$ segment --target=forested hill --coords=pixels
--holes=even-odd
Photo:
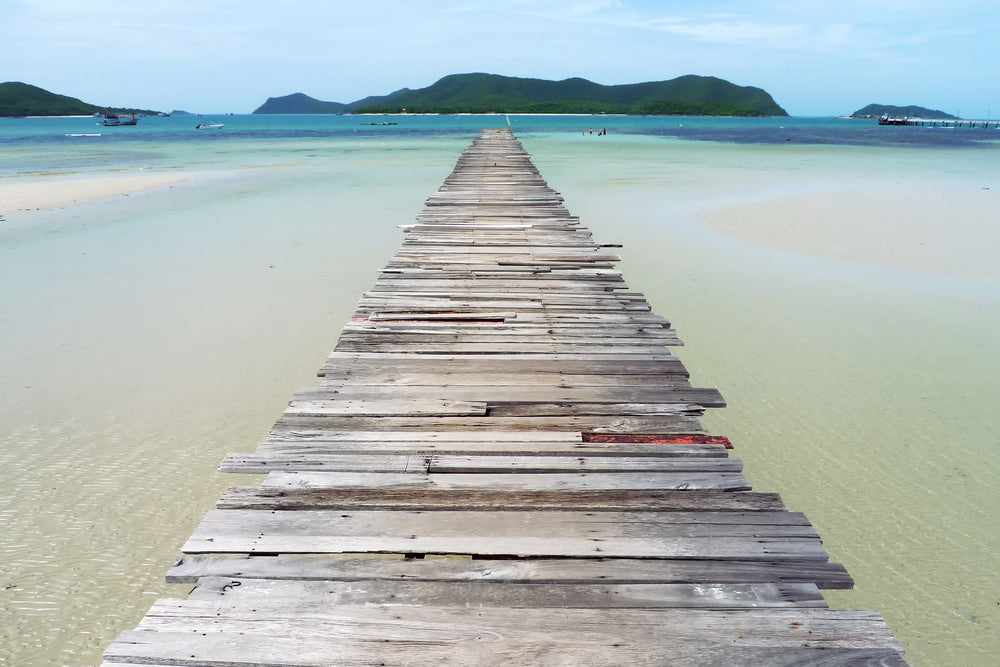
[[[268,98],[265,103],[255,110],[253,114],[337,114],[343,112],[346,105],[341,103],[320,101],[302,93],[296,93],[285,96]]]
[[[56,94],[35,86],[19,82],[0,83],[0,116],[52,116],[75,115],[91,115],[101,110],[101,108],[84,102],[76,98]]]
[[[936,119],[956,119],[957,117],[942,111],[912,105],[906,106],[901,106],[878,104],[870,104],[865,107],[854,112],[851,116],[853,118],[875,118],[885,115],[902,118],[902,117]]]
[[[154,116],[157,112],[152,110],[130,109],[104,107],[86,103],[76,98],[54,93],[33,85],[20,82],[0,82],[0,117],[39,116],[61,116],[90,115],[101,112],[134,112]]]
[[[786,112],[763,89],[739,86],[718,78],[689,75],[666,81],[607,86],[579,78],[573,78],[560,81],[508,77],[490,74],[458,74],[445,77],[426,89],[399,91],[378,102],[350,110],[357,112],[395,112],[405,108],[409,112],[607,113],[623,113],[661,115],[697,115],[786,116]]]
[[[766,91],[756,87],[738,86],[720,78],[689,75],[666,81],[607,86],[579,78],[556,81],[475,73],[449,75],[428,87],[415,90],[403,89],[385,96],[367,97],[344,106],[344,112],[360,113],[463,113],[614,113],[664,115],[788,116]],[[303,107],[302,113],[316,113]],[[267,113],[263,107],[254,113]],[[283,113],[297,113],[286,109]]]

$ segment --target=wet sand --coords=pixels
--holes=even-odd
[[[963,279],[1000,281],[1000,266],[995,253],[1000,246],[1000,225],[994,224],[1000,205],[1000,191],[980,186],[938,185],[931,187],[880,184],[873,187],[840,188],[827,191],[792,194],[755,202],[713,209],[699,215],[700,221],[717,231],[755,243],[803,254],[819,255],[919,272],[931,272]]]
[[[8,220],[27,214],[72,207],[170,186],[190,180],[195,177],[191,173],[155,174],[74,175],[11,177],[0,179],[0,216]]]

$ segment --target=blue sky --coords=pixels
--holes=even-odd
[[[302,92],[322,100],[345,102],[406,87],[421,88],[451,73],[481,72],[559,80],[577,75],[605,85],[663,80],[687,74],[710,75],[766,89],[791,115],[842,115],[873,102],[922,105],[976,118],[1000,115],[1000,7],[995,0],[827,0],[582,1],[508,0],[323,2],[319,0],[172,0],[157,3],[138,0],[0,0],[0,81],[19,80],[96,104],[211,113],[248,113],[270,97]]]

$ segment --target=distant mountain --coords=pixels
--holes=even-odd
[[[0,116],[57,116],[90,115],[100,112],[134,112],[153,115],[159,112],[149,110],[144,110],[103,107],[83,102],[79,99],[53,93],[38,87],[20,82],[0,82]]]
[[[392,97],[401,95],[412,92],[409,88],[403,88],[387,95],[375,96],[370,96],[346,105],[348,111],[355,109],[368,107],[383,104]]]
[[[448,75],[425,89],[399,91],[374,104],[350,103],[348,109],[355,112],[398,112],[404,109],[413,113],[481,113],[485,112],[532,113],[618,113],[671,115],[788,116],[763,89],[739,86],[718,78],[689,75],[666,81],[607,86],[579,78],[554,81],[479,73]]]
[[[854,112],[850,117],[855,118],[876,118],[887,114],[893,117],[902,117],[936,119],[956,119],[957,117],[939,110],[935,110],[913,105],[907,106],[900,106],[876,104],[870,104],[865,107]]]
[[[346,105],[341,103],[320,101],[302,93],[297,93],[281,97],[271,97],[252,113],[257,114],[337,114],[343,112]]]
[[[427,88],[413,90],[404,88],[388,95],[367,97],[345,105],[331,102],[322,102],[301,94],[280,98],[271,98],[253,113],[396,113],[404,111],[412,113],[615,113],[665,115],[788,116],[765,90],[753,87],[741,87],[719,78],[689,75],[666,81],[607,86],[576,77],[560,81],[499,76],[493,74],[473,73],[448,75]]]
[[[20,82],[8,82],[0,84],[0,116],[50,116],[73,115],[91,115],[101,110],[101,108],[84,102],[76,98],[55,94],[38,87]]]

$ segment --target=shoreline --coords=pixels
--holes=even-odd
[[[171,186],[195,179],[192,173],[165,173],[133,174],[124,174],[33,176],[0,178],[0,221],[8,221],[25,216],[58,209],[66,209]]]

